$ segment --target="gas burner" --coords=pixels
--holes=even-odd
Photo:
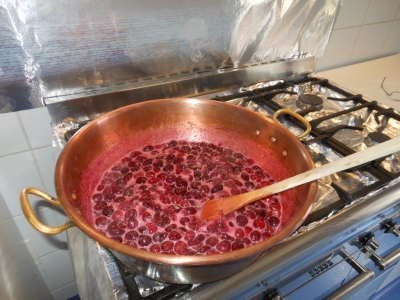
[[[371,147],[380,143],[382,143],[391,139],[389,136],[380,132],[372,132],[371,134],[370,132],[364,140],[364,143],[369,147]]]
[[[320,96],[313,94],[301,94],[303,95],[299,95],[297,102],[296,100],[296,105],[300,108],[304,110],[313,111],[322,109],[323,105],[323,98]]]

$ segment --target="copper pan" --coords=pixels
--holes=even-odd
[[[45,234],[56,234],[76,225],[91,238],[108,248],[117,258],[137,272],[159,281],[174,283],[199,283],[213,281],[235,274],[250,264],[266,250],[281,242],[300,226],[312,209],[317,189],[317,182],[312,182],[288,191],[284,193],[283,214],[288,216],[282,222],[281,230],[271,238],[252,246],[228,253],[203,256],[177,256],[147,252],[117,242],[96,231],[87,220],[91,218],[86,215],[91,192],[97,179],[115,159],[129,151],[133,145],[140,146],[155,142],[159,143],[173,139],[200,140],[216,143],[222,143],[222,147],[228,147],[249,156],[256,156],[261,159],[260,165],[278,180],[304,172],[314,167],[311,157],[300,141],[283,126],[274,120],[244,108],[230,104],[201,99],[190,99],[181,98],[148,101],[128,106],[112,111],[93,121],[76,133],[60,154],[55,168],[55,183],[57,199],[36,189],[28,188],[21,193],[21,203],[24,214],[33,227]],[[28,194],[35,194],[52,203],[62,207],[71,221],[59,227],[50,227],[38,221],[29,203]],[[165,136],[165,129],[169,129],[169,134]],[[285,171],[274,174],[279,169]]]

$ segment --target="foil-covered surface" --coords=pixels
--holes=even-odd
[[[70,251],[79,293],[81,299],[89,299],[108,300],[112,299],[125,300],[129,299],[124,283],[114,257],[109,250],[103,247],[97,242],[90,238],[78,228],[74,227],[69,229],[67,232],[68,241],[69,245],[73,245]]]
[[[312,56],[321,57],[324,53],[342,0],[279,0],[191,1],[187,0],[173,1],[145,1],[115,0],[111,1],[69,0],[46,1],[40,0],[2,0],[0,4],[0,88],[0,113],[15,111],[43,106],[43,97],[70,94],[87,89],[94,90],[112,85],[139,82],[149,84],[154,80],[160,80],[232,67],[239,68],[276,60]]]

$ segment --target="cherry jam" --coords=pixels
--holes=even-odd
[[[95,228],[112,239],[137,248],[157,253],[177,255],[204,255],[234,251],[260,242],[272,236],[277,230],[281,222],[282,207],[279,195],[273,195],[262,199],[226,216],[211,222],[205,222],[200,219],[202,205],[208,200],[243,193],[269,185],[274,181],[254,160],[232,150],[210,143],[172,140],[166,143],[155,145],[147,145],[124,156],[109,169],[102,177],[91,197],[93,219]]]

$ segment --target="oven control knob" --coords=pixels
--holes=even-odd
[[[385,230],[385,233],[392,232],[396,237],[400,237],[400,231],[398,225],[397,227],[397,222],[390,221],[386,223],[383,226]]]
[[[265,295],[264,300],[279,300],[284,299],[280,297],[280,294],[278,290],[270,290],[272,291],[267,291],[267,294]]]
[[[375,240],[374,235],[373,233],[369,233],[359,237],[359,244],[366,247],[370,248],[372,251],[376,251],[380,246]]]

